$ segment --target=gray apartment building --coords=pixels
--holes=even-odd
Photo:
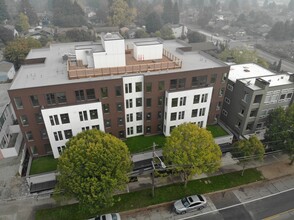
[[[280,107],[286,108],[293,102],[294,82],[294,74],[289,73],[285,74],[276,74],[255,64],[243,64],[239,65],[235,65],[231,66],[228,78],[228,81],[220,118],[222,122],[226,124],[236,136],[241,138],[255,133],[262,140],[265,130],[265,124],[266,118],[271,110]]]

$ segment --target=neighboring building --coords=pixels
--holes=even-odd
[[[169,24],[168,26],[170,27],[172,31],[175,38],[177,38],[186,37],[188,32],[188,28],[186,26],[179,24]]]
[[[4,61],[0,61],[0,82],[6,82],[13,79],[15,75],[15,69],[13,64],[9,62]]]
[[[228,126],[237,137],[245,137],[252,134],[257,134],[261,140],[262,139],[265,131],[265,124],[266,118],[271,110],[280,107],[286,108],[293,102],[294,82],[294,74],[279,74],[277,75],[255,64],[232,65],[229,75],[227,86],[220,119]]]
[[[16,156],[18,155],[23,139],[22,133],[21,133],[19,125],[15,124],[15,117],[12,106],[11,107],[10,101],[7,90],[8,90],[11,85],[11,83],[1,83],[0,86],[0,159]]]
[[[174,127],[185,122],[194,122],[205,128],[207,124],[216,123],[220,113],[220,108],[223,101],[229,67],[222,62],[202,52],[192,51],[190,47],[176,40],[164,41],[155,38],[149,39],[135,39],[125,40],[117,33],[102,35],[101,44],[88,42],[53,44],[48,48],[36,49],[31,50],[26,59],[27,65],[23,65],[20,69],[9,92],[18,119],[28,147],[34,156],[43,155],[53,152],[55,158],[59,157],[68,139],[80,131],[96,128],[120,138],[126,138],[140,135],[169,134]]]

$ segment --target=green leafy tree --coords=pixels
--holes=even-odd
[[[37,40],[33,38],[17,38],[12,41],[8,42],[7,46],[5,48],[4,52],[4,56],[6,60],[13,63],[16,69],[19,69],[20,65],[22,64],[30,50],[33,48],[39,48],[41,47],[41,43]]]
[[[288,155],[290,160],[290,165],[292,165],[294,161],[294,104],[292,104],[285,110],[280,107],[271,111],[268,117],[267,116],[266,127],[267,127],[265,135],[265,139],[269,146],[275,149],[281,149],[285,151]]]
[[[135,34],[135,38],[148,38],[149,36],[149,35],[144,29],[140,29],[136,31]]]
[[[38,22],[38,18],[36,13],[30,3],[29,0],[24,0],[20,1],[20,12],[21,12],[27,16],[29,20],[29,24],[32,25],[36,25]]]
[[[263,160],[264,155],[265,151],[264,145],[261,142],[256,136],[251,136],[247,141],[246,139],[240,140],[234,143],[234,147],[235,147],[237,152],[236,155],[241,158],[239,159],[243,166],[242,176],[243,176],[245,169],[246,165],[249,161],[256,160]]]
[[[5,19],[9,19],[9,15],[7,10],[7,6],[5,2],[5,0],[0,0],[0,23],[2,23]]]
[[[165,144],[163,148],[163,152],[164,162],[167,164],[171,164],[175,167],[175,171],[183,174],[184,181],[186,186],[189,179],[195,174],[210,173],[217,171],[220,166],[221,158],[222,153],[219,146],[215,142],[210,132],[203,128],[199,128],[197,125],[190,123],[184,123],[173,129],[170,136],[167,139]]]
[[[0,38],[4,44],[7,44],[7,42],[13,40],[14,38],[13,31],[4,27],[5,26],[0,26]]]
[[[193,43],[204,42],[206,41],[206,36],[198,32],[190,31],[189,31],[187,35],[187,37],[189,41],[189,43]]]
[[[245,50],[233,49],[231,50],[226,48],[223,52],[218,55],[219,59],[226,61],[229,59],[233,58],[235,63],[240,64],[246,63],[250,63],[252,62],[260,65],[264,67],[264,68],[268,68],[269,66],[267,62],[263,59],[257,56],[256,52],[255,51]]]
[[[81,30],[73,29],[75,30],[70,30],[66,32],[66,36],[69,40],[70,41],[74,42],[85,41],[93,41],[95,40],[95,36],[90,32],[89,31]]]
[[[110,9],[110,15],[108,19],[110,24],[109,25],[122,27],[128,25],[132,23],[136,17],[136,9],[134,8],[130,8],[127,2],[123,0],[115,0],[112,5]]]
[[[148,33],[154,33],[159,30],[161,29],[162,25],[161,19],[159,15],[154,11],[148,15],[146,19],[146,29]]]
[[[166,40],[173,39],[175,38],[171,28],[166,25],[164,26],[160,29],[160,34],[162,39]]]
[[[17,31],[22,32],[27,32],[30,26],[29,24],[29,20],[27,16],[23,13],[21,12],[18,17],[18,19],[15,27]]]
[[[93,129],[78,134],[66,143],[66,149],[59,158],[57,168],[60,174],[57,177],[57,185],[55,191],[58,192],[62,192],[63,197],[68,198],[73,198],[77,199],[82,207],[93,213],[99,212],[103,208],[112,206],[115,202],[113,196],[116,191],[125,189],[128,178],[127,174],[131,169],[131,156],[125,143],[110,134],[105,133],[95,129]]]

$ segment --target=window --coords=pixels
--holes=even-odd
[[[138,121],[142,120],[142,112],[137,112],[136,115],[136,120]]]
[[[249,94],[246,92],[244,92],[244,94],[243,101],[247,103],[248,102]]]
[[[239,122],[236,124],[237,129],[238,128],[242,127],[241,126],[241,121],[237,121]]]
[[[222,83],[224,83],[227,79],[227,75],[229,74],[225,73],[222,75]]]
[[[137,133],[142,133],[143,132],[142,129],[142,125],[138,125],[140,126],[137,126]]]
[[[172,107],[177,107],[178,103],[178,98],[173,98],[172,101]]]
[[[90,127],[88,126],[84,127],[82,127],[82,131],[90,130]]]
[[[194,95],[193,104],[195,104],[199,103],[200,99],[200,95]]]
[[[258,112],[258,109],[255,109],[251,111],[249,117],[256,117]]]
[[[46,129],[41,129],[40,132],[42,140],[43,139],[48,139],[48,135]]]
[[[20,115],[20,120],[23,126],[29,125],[28,124],[28,120],[26,115],[22,115],[21,117]]]
[[[108,88],[107,87],[103,87],[102,89],[101,87],[101,97],[103,98],[107,98],[108,96]]]
[[[98,119],[98,113],[96,109],[92,110],[90,110],[90,117],[93,121],[93,119]]]
[[[174,79],[170,80],[170,89],[173,90],[171,89],[176,89],[177,87],[177,79]]]
[[[222,113],[225,117],[226,116],[228,115],[228,112],[224,109],[223,108]]]
[[[82,90],[79,90],[75,91],[76,102],[77,101],[84,101],[85,99],[84,91]]]
[[[202,76],[192,77],[192,87],[203,86],[203,85],[207,85],[207,76],[203,76],[205,75]]]
[[[293,94],[294,93],[288,93],[286,97],[287,99],[291,99]]]
[[[109,119],[104,121],[106,129],[107,128],[111,127],[111,120]]]
[[[203,121],[200,121],[197,123],[200,128],[204,127],[203,126]]]
[[[200,108],[199,112],[199,116],[204,116],[205,114],[205,108]]]
[[[230,99],[226,97],[225,98],[225,102],[228,104],[230,104]]]
[[[146,126],[146,133],[151,133],[151,126]]]
[[[93,124],[92,129],[95,129],[100,130],[100,129],[99,125],[94,125]]]
[[[164,81],[159,81],[158,84],[158,89],[159,91],[163,91],[165,87]]]
[[[142,92],[142,82],[136,82],[135,87],[136,85],[136,92]]]
[[[175,112],[171,113],[171,114],[170,118],[171,116],[171,121],[175,121],[177,118],[177,112]]]
[[[142,98],[136,98],[136,107],[141,107],[142,105]]]
[[[221,88],[219,92],[219,95],[221,98],[224,94],[224,88]]]
[[[248,123],[246,127],[246,130],[252,130],[253,126],[253,123]]]
[[[132,108],[133,107],[132,100],[133,99],[129,99],[127,100],[126,101],[126,108]]]
[[[207,102],[208,94],[202,94],[201,101],[201,103]]]
[[[33,139],[34,141],[33,136],[31,131],[29,131],[25,133],[26,135],[27,140],[29,141],[33,141]]]
[[[170,126],[170,134],[175,127],[176,129],[176,126]]]
[[[122,103],[117,103],[117,111],[120,112],[123,110],[122,107]]]
[[[280,100],[284,100],[286,96],[286,94],[281,94],[280,96]]]
[[[64,130],[64,133],[65,139],[70,139],[73,135],[72,134],[72,130],[70,129],[66,130]]]
[[[88,120],[88,116],[87,111],[80,111],[79,113],[80,121],[84,121]]]
[[[180,100],[180,106],[185,106],[186,104],[186,97],[181,97]]]
[[[151,120],[151,112],[148,112],[146,115],[146,120]]]
[[[158,106],[162,106],[163,104],[163,97],[162,96],[158,98]]]
[[[34,107],[40,106],[39,105],[38,97],[35,95],[31,95],[30,98],[33,108]]]
[[[103,111],[103,113],[109,113],[110,111],[109,104],[104,104],[102,105]]]
[[[216,82],[217,78],[217,74],[212,74],[211,77],[210,83],[212,84]]]
[[[158,124],[157,126],[157,130],[158,132],[162,132],[162,124]]]
[[[60,93],[56,93],[56,95],[57,103],[62,104],[67,102],[67,101],[66,97],[65,92],[58,92]]]
[[[48,105],[51,105],[56,104],[55,95],[54,93],[50,93],[46,94],[46,100]]]
[[[123,119],[124,118],[120,117],[118,119],[118,125],[123,125]]]
[[[147,98],[146,101],[146,107],[151,107],[151,104],[152,102],[151,98]]]
[[[121,90],[121,86],[116,86],[115,88],[115,92],[116,96],[121,96],[122,94]]]
[[[30,146],[31,151],[33,155],[38,155],[37,149],[36,146]]]
[[[125,136],[125,131],[119,131],[119,138],[124,138]]]
[[[22,101],[20,97],[15,97],[14,100],[15,104],[17,109],[23,109],[23,105]]]
[[[146,85],[146,92],[152,92],[152,83],[151,82],[147,82]]]
[[[92,100],[96,98],[95,95],[95,90],[93,89],[86,89],[86,95],[88,100]]]
[[[245,109],[242,108],[240,114],[243,115],[244,115]]]
[[[126,84],[125,85],[125,93],[132,93],[132,83],[128,83]]]
[[[191,117],[197,117],[198,113],[198,109],[193,109],[192,112]]]
[[[158,119],[162,119],[162,112],[160,110],[158,113]]]
[[[128,127],[127,130],[127,134],[129,135],[133,135],[133,127]]]
[[[180,120],[184,119],[185,111],[180,111],[178,116],[178,120]]]
[[[228,83],[227,88],[229,91],[233,91],[233,86],[229,84]]]
[[[220,109],[222,106],[222,102],[218,102],[216,109],[216,110],[220,110]]]
[[[60,114],[62,124],[65,124],[70,123],[69,115],[66,113],[64,114]]]
[[[59,122],[58,115],[52,115],[54,116],[49,116],[49,118],[52,126],[53,125],[59,125]]]
[[[133,114],[131,113],[132,114],[127,114],[127,122],[132,122],[133,120]]]
[[[262,95],[256,95],[254,99],[254,103],[260,103],[262,99]]]
[[[42,124],[43,122],[43,118],[41,113],[35,113],[35,119],[37,124]]]
[[[186,79],[184,78],[180,79],[179,80],[178,88],[180,89],[185,88],[185,85]]]

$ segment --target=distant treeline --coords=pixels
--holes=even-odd
[[[291,23],[289,20],[285,21],[286,22],[279,21],[274,24],[272,28],[269,32],[267,36],[269,38],[271,38],[277,40],[293,40],[294,38],[294,24],[293,20]]]

